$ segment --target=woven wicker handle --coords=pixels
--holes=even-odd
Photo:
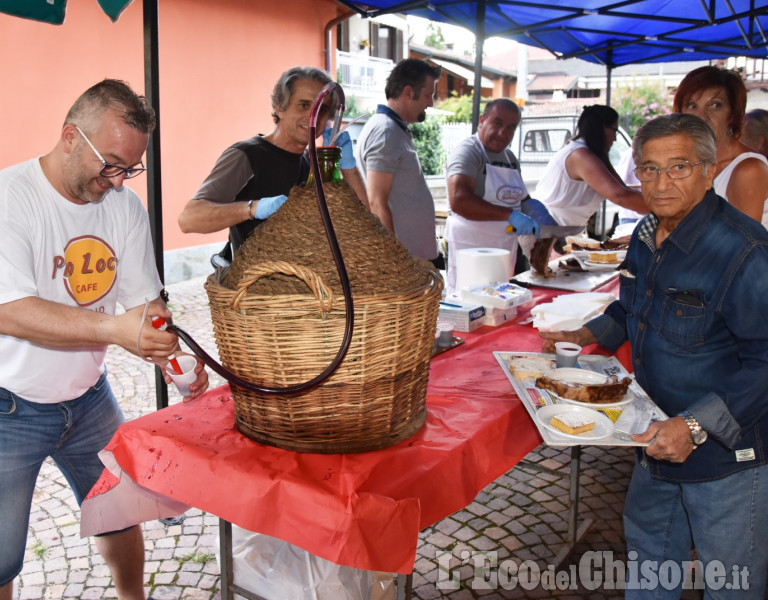
[[[249,287],[259,279],[263,277],[278,273],[296,277],[305,282],[316,298],[324,315],[332,310],[334,301],[333,292],[314,271],[306,267],[293,265],[283,261],[270,261],[253,266],[246,269],[231,303],[232,310],[240,311],[239,306]]]

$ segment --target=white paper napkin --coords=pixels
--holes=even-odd
[[[562,295],[554,298],[552,302],[539,305],[531,309],[531,313],[534,318],[533,325],[541,331],[570,331],[578,329],[594,317],[602,313],[609,304],[615,300],[613,294],[592,292]]]

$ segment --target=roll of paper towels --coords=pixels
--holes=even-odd
[[[481,285],[491,282],[508,282],[512,274],[512,261],[510,251],[505,249],[491,248],[469,248],[457,250],[457,258],[456,267],[457,271],[456,280],[456,288],[458,292],[465,287]]]

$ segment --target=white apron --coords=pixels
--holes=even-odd
[[[446,294],[458,293],[455,289],[456,275],[456,252],[461,249],[483,247],[506,249],[510,251],[513,269],[516,257],[518,240],[516,235],[506,233],[507,221],[480,221],[470,220],[453,213],[447,217],[445,236],[449,243]],[[492,204],[509,208],[519,211],[523,199],[527,197],[528,193],[519,171],[509,163],[509,167],[499,167],[491,164],[481,142],[475,137],[476,142],[482,150],[486,158],[485,190],[483,199]]]

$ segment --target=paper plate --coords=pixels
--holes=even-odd
[[[536,417],[540,424],[547,429],[557,435],[576,440],[597,440],[610,436],[613,431],[613,424],[609,418],[603,414],[590,408],[572,405],[547,405],[538,409],[536,413]],[[588,432],[580,434],[568,434],[557,429],[549,424],[552,417],[564,414],[572,414],[595,421],[595,425],[594,429]]]
[[[589,261],[590,254],[597,254],[602,255],[611,254],[615,254],[617,258],[617,264],[624,260],[626,256],[627,250],[596,250],[588,251],[578,250],[571,253],[577,258],[584,261]],[[605,264],[604,262],[599,264]]]
[[[560,368],[549,371],[545,375],[550,378],[567,383],[576,384],[604,384],[608,376],[584,369],[572,368]],[[566,403],[598,410],[618,407],[623,406],[632,402],[634,398],[632,394],[628,391],[622,399],[616,402],[606,403],[590,403],[561,397],[553,391],[545,390],[548,393]]]
[[[585,265],[591,270],[609,270],[619,268],[621,261],[613,263],[608,263],[596,262],[588,260],[584,260],[583,263]]]
[[[590,271],[596,271],[616,269],[622,262],[626,255],[626,250],[620,251],[575,251],[571,253],[584,268]],[[617,261],[611,263],[597,262],[589,260],[590,254],[609,254],[607,253],[616,254]]]

